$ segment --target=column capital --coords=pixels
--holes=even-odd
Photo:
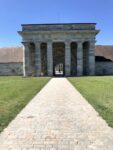
[[[49,39],[45,42],[48,43],[52,43],[54,42],[50,39]]]
[[[71,43],[71,41],[69,40],[65,40],[64,44],[65,42],[65,45],[70,45]]]
[[[97,40],[93,39],[88,41],[91,43],[94,43],[95,45],[96,41]]]
[[[36,48],[40,48],[40,46],[41,42],[34,42],[34,43],[36,47]]]
[[[52,41],[48,41],[47,44],[47,51],[51,51],[50,50],[52,51]]]
[[[78,43],[77,41],[77,48],[78,46],[77,51],[83,50],[83,44],[80,40]]]
[[[22,42],[23,45],[27,47],[28,45],[29,47],[29,42]]]
[[[91,42],[89,43],[90,49],[90,51],[95,51],[95,42]]]
[[[77,44],[82,45],[83,43],[83,41],[76,41]]]

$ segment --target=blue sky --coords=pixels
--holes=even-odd
[[[101,31],[97,36],[97,43],[95,44],[108,45],[113,45],[113,0],[0,0],[0,47],[12,46],[16,46],[21,45],[21,38],[18,34],[17,31],[21,30],[21,24],[27,24],[50,23],[82,23],[93,22],[97,23],[97,28],[101,30]]]

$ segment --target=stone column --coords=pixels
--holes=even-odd
[[[70,47],[70,43],[71,42],[67,41],[65,43],[65,74],[66,76],[70,76],[71,72],[71,56]]]
[[[29,50],[29,43],[27,42],[22,42],[23,46],[24,44],[23,51],[23,75],[25,76],[29,76],[30,74],[30,63]]]
[[[35,64],[36,72],[36,76],[41,76],[41,55],[40,42],[36,42],[35,45]]]
[[[78,42],[77,43],[77,76],[82,76],[83,74],[83,46],[81,41],[80,41]]]
[[[91,41],[90,43],[89,54],[89,75],[95,75],[95,41]]]
[[[50,42],[47,42],[47,68],[48,76],[53,76],[53,53],[52,46],[52,42],[48,41]]]

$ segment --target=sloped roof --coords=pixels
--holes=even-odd
[[[8,47],[4,48],[0,48],[0,63],[16,62],[23,62],[23,47]],[[113,46],[101,45],[97,45],[95,49],[95,55],[97,56],[101,56],[107,59],[109,59],[113,61]]]
[[[16,62],[23,62],[23,48],[21,47],[5,47],[7,48],[3,47],[5,48],[0,48],[0,63]]]
[[[101,56],[107,59],[109,59],[113,61],[113,46],[111,45],[97,45],[95,49],[95,55],[97,56]]]

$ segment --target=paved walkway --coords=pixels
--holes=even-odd
[[[100,118],[98,114],[79,93],[68,81],[67,79],[63,78],[53,78],[34,98],[9,125],[0,136],[0,150],[113,150],[113,130],[109,127],[107,125],[103,119]]]

